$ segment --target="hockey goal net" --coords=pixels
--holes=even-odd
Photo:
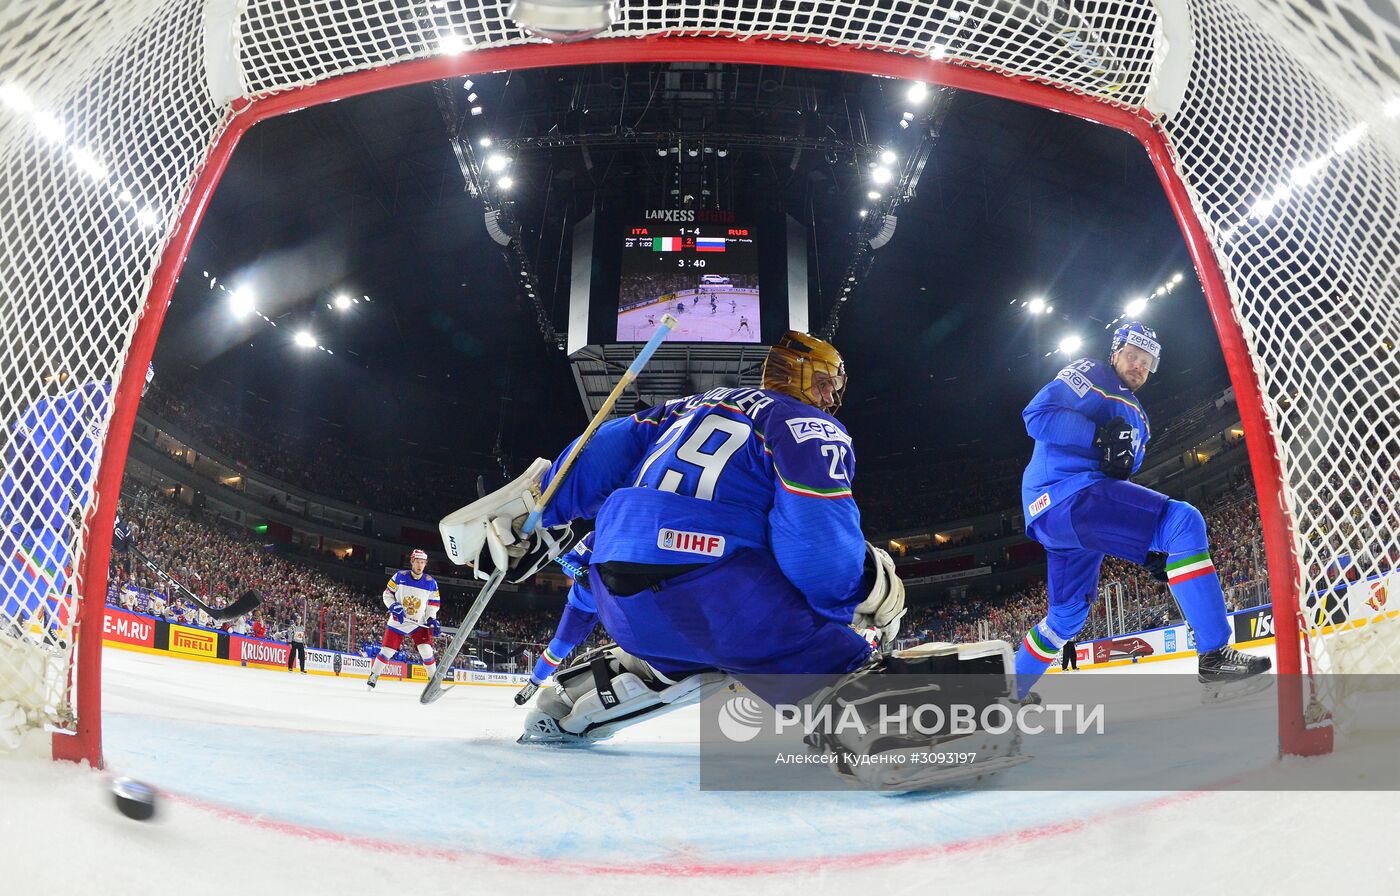
[[[509,18],[507,0],[309,3],[274,0],[16,0],[0,10],[0,411],[4,421],[4,583],[0,598],[0,744],[51,728],[54,755],[100,761],[99,660],[114,508],[144,373],[182,260],[219,173],[243,130],[261,118],[338,97],[475,71],[576,63],[705,59],[834,68],[942,83],[1064,111],[1131,132],[1145,144],[1181,222],[1208,296],[1244,416],[1266,535],[1282,670],[1384,671],[1396,668],[1395,599],[1386,600],[1400,524],[1396,493],[1400,440],[1395,421],[1400,379],[1400,92],[1395,69],[1400,27],[1365,0],[1123,0],[622,0],[615,27],[591,42],[552,46],[526,34]],[[1310,753],[1331,744],[1323,719],[1334,695],[1301,686],[1280,688],[1283,749]],[[1367,589],[1342,621],[1335,607]],[[1300,655],[1300,626],[1309,631],[1312,655]]]

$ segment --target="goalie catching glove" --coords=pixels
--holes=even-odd
[[[878,634],[875,646],[890,645],[898,634],[900,621],[906,612],[904,586],[896,571],[894,562],[886,551],[867,542],[866,566],[862,584],[869,584],[866,598],[855,607],[852,625],[856,630],[863,633],[868,629],[874,629]]]
[[[540,485],[551,464],[548,460],[538,457],[522,475],[505,486],[450,514],[440,522],[440,530],[448,556],[454,563],[472,567],[477,578],[488,578],[481,568],[481,554],[484,547],[488,552],[495,569],[510,569],[509,581],[517,583],[527,580],[552,559],[568,551],[575,541],[571,524],[550,528],[540,527],[527,535],[522,528],[540,495]]]

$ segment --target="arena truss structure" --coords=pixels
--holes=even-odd
[[[0,412],[5,422],[4,588],[0,597],[0,734],[48,728],[54,757],[101,763],[100,655],[114,512],[143,381],[175,283],[208,201],[243,132],[263,119],[327,101],[414,83],[493,70],[611,62],[699,61],[823,68],[929,82],[1020,101],[1126,131],[1142,142],[1178,217],[1207,296],[1243,415],[1266,541],[1282,672],[1278,720],[1283,752],[1325,753],[1346,693],[1309,672],[1394,672],[1400,624],[1381,584],[1372,612],[1340,621],[1332,610],[1348,578],[1379,576],[1400,540],[1397,323],[1400,319],[1400,97],[1395,68],[1400,29],[1362,0],[622,0],[616,25],[588,42],[555,45],[530,36],[510,20],[505,0],[289,2],[285,0],[14,0],[0,12]]]

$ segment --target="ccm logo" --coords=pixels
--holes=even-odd
[[[657,546],[664,550],[691,553],[715,557],[723,555],[725,541],[722,536],[669,529],[660,529],[658,535]]]
[[[1028,506],[1028,511],[1031,516],[1035,516],[1050,506],[1051,500],[1049,492],[1043,494]]]

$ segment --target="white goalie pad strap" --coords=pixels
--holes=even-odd
[[[618,702],[612,706],[605,706],[598,691],[594,690],[577,702],[570,713],[558,723],[565,732],[597,740],[604,739],[623,729],[679,708],[696,703],[728,683],[730,677],[720,672],[699,673],[686,677],[658,692],[651,689],[637,676],[630,672],[624,672],[612,678],[612,691]]]
[[[875,579],[868,596],[855,608],[852,625],[858,630],[873,627],[879,630],[881,643],[890,643],[898,633],[899,623],[905,612],[905,591],[904,586],[895,569],[894,561],[886,551],[867,542],[867,561],[874,567]]]
[[[480,561],[483,547],[487,548],[494,568],[503,569],[509,565],[508,547],[516,541],[512,528],[512,521],[531,512],[539,495],[539,486],[551,462],[538,457],[523,474],[502,488],[444,517],[439,527],[448,556],[455,564],[473,567],[477,578],[485,578]]]

